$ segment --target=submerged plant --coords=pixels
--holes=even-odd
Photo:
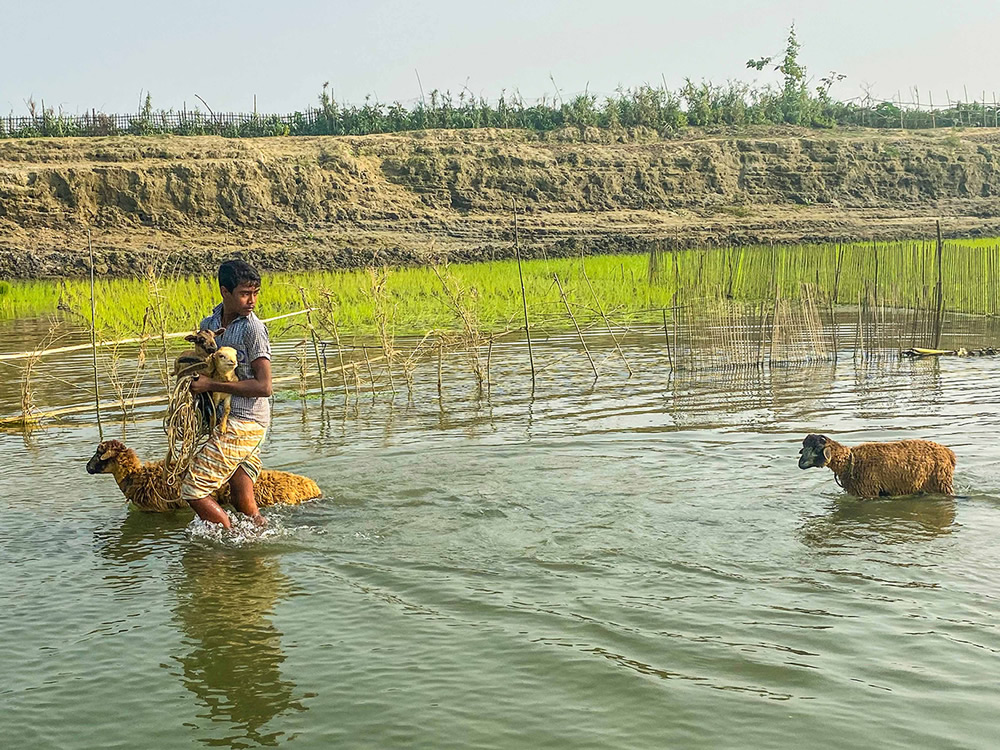
[[[442,286],[445,299],[462,325],[460,343],[467,355],[478,386],[482,387],[487,381],[487,374],[482,362],[481,351],[483,340],[483,333],[480,327],[478,312],[478,292],[476,288],[465,289],[449,274],[446,266],[443,272],[439,266],[434,265],[433,269]]]
[[[387,368],[390,389],[395,394],[395,386],[393,378],[393,364],[396,354],[393,329],[394,312],[387,292],[388,270],[384,267],[379,269],[369,268],[368,272],[370,279],[370,292],[373,308],[373,315],[377,336],[380,341]]]

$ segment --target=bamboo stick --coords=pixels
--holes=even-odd
[[[37,412],[32,415],[30,421],[36,421],[57,416],[90,412],[94,409],[92,404],[68,407],[42,412]],[[131,399],[126,402],[127,406],[132,407],[169,402],[169,396],[154,396]],[[10,426],[19,424],[26,420],[21,414],[16,416],[0,418],[0,426]],[[122,404],[115,401],[107,401],[100,406],[106,410],[121,410]]]
[[[553,274],[554,281],[558,287],[560,295],[565,306],[568,314],[576,329],[582,345],[595,375],[595,381],[599,376],[599,372],[587,346],[584,336],[573,314],[562,286],[557,274]]]
[[[107,401],[101,404],[101,408],[105,410],[117,410],[130,409],[139,406],[155,405],[169,402],[169,396],[134,397],[120,401]],[[34,413],[31,417],[31,421],[38,421],[42,419],[65,415],[85,413],[93,409],[93,405],[78,405],[41,412]],[[332,372],[352,370],[356,371],[363,365],[381,361],[385,358],[384,354],[364,361],[355,361],[342,366],[327,368],[325,372]],[[24,421],[23,415],[7,417],[0,417],[0,426],[16,425]],[[299,378],[299,374],[273,378],[272,383],[290,382]]]
[[[512,204],[514,221],[515,255],[517,263],[522,297],[524,319],[525,323],[524,327],[527,341],[532,379],[532,388],[534,391],[535,383],[535,371],[529,325],[527,303],[520,256],[516,201],[512,200]]]
[[[610,320],[606,314],[586,272],[585,266],[582,266],[583,275],[590,290],[598,310],[606,325],[607,330],[613,341],[615,348],[621,357],[628,371],[630,378],[634,373],[618,341],[613,332]]]
[[[766,318],[766,303],[762,298],[759,304],[757,355],[755,365],[757,368],[762,370],[764,365],[764,345]]]
[[[31,356],[39,356],[76,351],[92,348],[92,344],[71,345],[44,350],[40,352],[29,351],[5,354],[0,354],[0,361],[6,361],[27,358]],[[100,341],[96,342],[96,346],[103,347],[135,343],[145,343],[154,336],[144,336],[118,340]],[[260,322],[267,323],[309,312],[309,310],[298,311],[268,318]],[[185,331],[163,334],[161,338],[179,338],[191,334],[190,330]]]
[[[489,339],[488,346],[486,370],[486,382],[488,395],[491,391],[491,379],[490,374],[492,351],[494,340],[492,336]]]
[[[661,309],[663,320],[663,327],[665,336],[668,359],[668,363],[671,371],[673,371],[673,359],[671,350],[670,339],[665,312],[665,308]]]
[[[442,366],[443,342],[439,340],[437,350],[438,348],[437,365],[437,387],[439,403],[443,403],[442,396]]]
[[[376,396],[376,384],[374,374],[371,365],[371,360],[368,355],[367,347],[363,347],[363,351],[369,375],[372,388],[372,399],[374,404]]]
[[[940,343],[944,302],[943,298],[942,277],[942,267],[943,245],[940,223],[939,219],[936,223],[937,233],[936,261],[937,273],[935,308],[934,335],[932,348],[936,349],[940,349]]]
[[[95,407],[100,441],[103,442],[103,428],[100,407],[100,392],[97,361],[96,319],[95,284],[94,278],[95,272],[95,262],[92,242],[91,231],[88,227],[88,245],[90,260],[90,296],[91,318],[91,340],[93,375],[95,395]]]
[[[674,354],[676,365],[672,365],[672,368],[680,369],[681,364],[680,359],[679,334],[678,326],[679,308],[677,303],[678,299],[678,293],[676,288],[672,296],[672,319],[674,350]],[[676,254],[675,257],[675,265],[676,263]]]

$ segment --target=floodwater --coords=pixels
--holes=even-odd
[[[185,514],[153,515],[128,509],[110,476],[87,476],[84,467],[99,438],[91,417],[76,417],[30,434],[0,433],[0,676],[0,736],[7,747],[567,748],[993,748],[1000,715],[1000,360],[974,359],[841,361],[774,370],[669,374],[661,337],[639,330],[625,340],[633,377],[615,359],[605,361],[596,384],[587,361],[571,337],[537,341],[538,383],[532,394],[525,347],[518,342],[493,349],[491,392],[479,393],[464,362],[446,358],[439,400],[436,362],[418,368],[412,395],[398,394],[300,401],[290,392],[277,399],[264,465],[310,475],[326,496],[306,506],[269,511],[269,532],[218,534]],[[799,471],[796,452],[806,432],[823,432],[849,443],[875,439],[931,438],[956,450],[958,496],[863,501],[846,496],[826,470]],[[87,401],[72,385],[88,378],[88,352],[48,360],[37,400],[46,407]],[[164,450],[157,411],[153,408],[124,427],[127,443],[151,459]],[[32,327],[23,323],[0,328],[0,350],[24,349]],[[0,392],[4,415],[17,410],[17,382],[8,376]],[[288,348],[278,346],[275,367],[289,373]],[[612,349],[596,336],[591,342],[600,362]],[[105,435],[121,438],[123,426],[112,420]]]

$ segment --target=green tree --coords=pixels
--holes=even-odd
[[[781,112],[784,122],[792,124],[810,124],[813,107],[807,87],[807,72],[805,67],[799,63],[799,54],[801,46],[797,39],[793,22],[789,29],[786,45],[781,61],[773,67],[784,76],[784,82],[780,98]],[[747,67],[761,71],[773,63],[776,55],[747,61]]]

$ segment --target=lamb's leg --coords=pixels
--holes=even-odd
[[[934,486],[932,491],[947,495],[954,495],[953,484],[953,471],[947,467],[940,467],[935,472],[933,476]]]
[[[222,401],[223,411],[220,423],[220,428],[223,435],[227,431],[228,423],[228,419],[230,412],[230,400],[227,398]]]
[[[850,484],[845,487],[849,493],[861,498],[868,499],[879,498],[882,494],[882,486],[876,481],[866,480],[868,481],[855,481],[852,485]]]
[[[213,394],[210,392],[194,396],[198,413],[205,431],[210,434],[214,431],[216,424],[216,412],[213,398]]]

